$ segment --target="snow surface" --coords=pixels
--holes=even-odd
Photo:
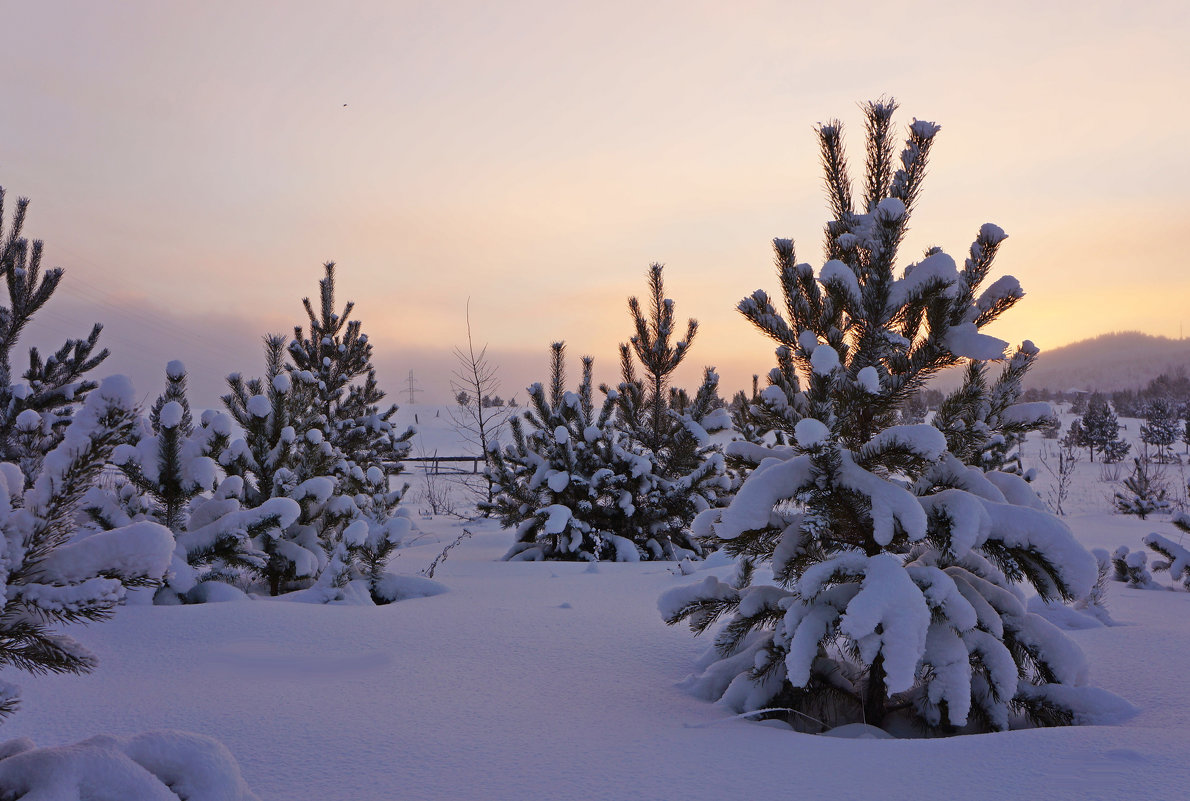
[[[788,798],[796,776],[796,797],[834,799],[1068,799],[1169,798],[1190,778],[1185,758],[1190,729],[1182,710],[1183,665],[1190,648],[1190,593],[1110,588],[1113,616],[1123,625],[1068,632],[1090,657],[1093,682],[1140,706],[1142,713],[1124,725],[1023,731],[938,740],[876,741],[817,737],[741,720],[676,688],[707,645],[681,627],[665,627],[656,611],[661,593],[692,581],[660,563],[603,564],[593,573],[583,564],[499,562],[512,537],[489,524],[436,519],[418,522],[426,537],[396,560],[403,572],[423,567],[465,527],[477,532],[441,564],[435,577],[450,588],[445,594],[376,608],[255,601],[188,606],[123,608],[112,621],[72,632],[100,656],[98,672],[86,677],[22,677],[24,707],[4,727],[4,739],[29,735],[40,745],[72,743],[103,731],[123,736],[159,728],[183,729],[219,738],[236,758],[247,784],[264,801],[299,799],[474,799],[520,801],[527,798],[648,799]],[[1152,522],[1118,531],[1121,518],[1097,514],[1075,527],[1096,543],[1138,542]],[[712,573],[728,579],[732,570],[720,560]]]
[[[14,791],[19,798],[31,801],[174,801],[181,798],[191,801],[256,801],[256,797],[242,780],[233,756],[215,739],[182,732],[159,731],[123,738],[100,735],[66,747],[37,748],[28,739],[0,743],[0,791]]]
[[[1087,656],[1093,685],[1120,695],[1141,711],[1122,725],[1041,729],[932,740],[845,739],[797,734],[774,723],[758,725],[678,689],[711,641],[663,624],[656,608],[662,593],[708,577],[731,581],[733,564],[720,556],[693,565],[693,577],[669,563],[603,564],[500,562],[514,537],[491,522],[424,517],[417,521],[420,532],[389,566],[411,577],[467,529],[476,533],[450,552],[434,575],[449,591],[380,607],[271,602],[266,599],[198,605],[124,607],[108,622],[67,630],[100,657],[99,667],[89,676],[31,676],[5,669],[0,678],[22,684],[22,708],[0,728],[0,742],[27,735],[40,747],[76,743],[103,732],[122,738],[161,728],[189,731],[219,739],[238,762],[246,784],[262,801],[432,799],[631,801],[805,798],[943,801],[1018,798],[1075,801],[1178,798],[1190,779],[1190,721],[1185,713],[1185,666],[1190,655],[1190,592],[1131,589],[1112,581],[1106,603],[1116,624],[1066,631]],[[1141,539],[1154,530],[1178,540],[1167,514],[1141,520],[1111,513],[1112,484],[1100,480],[1100,464],[1080,463],[1064,520],[1084,546],[1144,551]],[[772,461],[790,472],[773,486],[804,479],[797,460]],[[1041,442],[1034,434],[1025,446],[1025,464],[1036,467]],[[453,433],[423,428],[421,436],[445,442]],[[422,489],[422,472],[411,468],[412,498]]]

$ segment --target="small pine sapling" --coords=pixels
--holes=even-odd
[[[191,592],[198,584],[213,580],[241,584],[245,573],[261,571],[268,558],[254,540],[287,515],[278,512],[276,502],[248,511],[242,509],[243,480],[237,476],[219,482],[215,457],[225,452],[231,442],[232,424],[227,414],[206,410],[195,427],[186,392],[186,371],[181,362],[172,360],[167,367],[167,386],[129,443],[116,447],[111,461],[119,467],[124,481],[112,490],[93,488],[84,500],[83,509],[95,527],[108,529],[139,520],[154,520],[167,526],[174,534],[176,544],[173,560],[164,585],[155,595],[155,603],[170,604],[202,598],[202,594]]]
[[[1174,402],[1166,398],[1159,397],[1150,401],[1143,409],[1145,421],[1140,428],[1141,442],[1155,449],[1154,460],[1161,463],[1171,463],[1175,458],[1172,448],[1178,437],[1178,408]]]
[[[516,527],[517,542],[504,558],[520,560],[555,559],[563,560],[636,561],[641,559],[676,558],[702,554],[699,545],[683,532],[658,531],[645,503],[657,494],[660,479],[654,472],[654,461],[613,424],[617,392],[609,389],[600,408],[594,406],[592,381],[593,359],[584,356],[582,379],[577,392],[565,391],[564,343],[551,345],[551,377],[548,391],[539,383],[529,387],[529,402],[522,416],[510,420],[513,443],[501,449],[492,447],[489,470],[496,490],[493,504],[480,506],[492,510],[506,527]]]
[[[1114,505],[1117,511],[1123,514],[1135,515],[1143,521],[1149,514],[1169,512],[1171,507],[1170,501],[1166,499],[1167,489],[1162,472],[1151,460],[1146,449],[1142,455],[1133,460],[1134,465],[1132,473],[1123,480],[1124,492],[1115,492]]]
[[[299,515],[290,518],[291,507],[284,512],[289,523],[267,527],[257,539],[257,548],[268,556],[259,573],[273,596],[285,587],[315,580],[328,565],[343,527],[357,510],[351,502],[351,510],[331,509],[330,502],[334,494],[335,480],[330,474],[337,456],[322,430],[301,413],[311,407],[312,381],[293,381],[284,367],[284,337],[272,335],[265,338],[266,372],[264,379],[245,379],[237,373],[228,377],[229,393],[221,398],[231,417],[244,433],[243,437],[231,440],[216,457],[225,474],[242,480],[237,499],[248,509],[258,509],[273,499],[283,498],[298,503]]]
[[[113,461],[121,470],[127,482],[149,498],[149,515],[176,533],[184,529],[187,505],[200,493],[213,490],[216,482],[216,471],[210,448],[195,447],[190,441],[195,431],[186,389],[186,371],[181,361],[170,361],[166,371],[167,386],[164,393],[158,397],[150,411],[147,427],[135,433],[132,443],[118,447],[113,455]]]
[[[724,504],[730,486],[721,449],[711,442],[709,433],[730,427],[731,417],[718,396],[718,377],[713,368],[705,367],[703,380],[693,398],[683,389],[671,386],[672,375],[689,353],[699,326],[694,318],[687,321],[685,338],[674,342],[676,302],[665,296],[662,264],[652,263],[647,274],[649,292],[643,304],[634,296],[627,302],[635,331],[628,343],[620,344],[621,380],[615,391],[616,411],[614,425],[625,434],[635,450],[649,458],[657,483],[648,495],[633,499],[638,514],[649,520],[654,536],[648,546],[654,558],[675,558],[668,544],[682,539],[698,513]]]
[[[292,363],[288,368],[296,384],[306,387],[306,392],[293,395],[295,421],[308,431],[320,430],[327,444],[324,450],[332,456],[328,472],[338,480],[337,493],[359,498],[362,513],[381,524],[393,516],[408,484],[394,490],[390,479],[402,471],[401,460],[408,454],[414,429],[397,430],[391,420],[399,408],[393,403],[382,410],[379,405],[386,395],[379,387],[372,361],[372,346],[359,321],[349,319],[355,303],[348,301],[340,313],[335,311],[335,262],[326,262],[320,285],[319,307],[316,311],[308,297],[302,300],[308,319],[308,331],[297,325],[287,351]]]
[[[1082,441],[1089,450],[1093,462],[1095,452],[1102,454],[1103,462],[1107,464],[1114,464],[1124,460],[1131,446],[1119,438],[1119,425],[1117,416],[1107,399],[1099,393],[1093,393],[1087,401],[1087,409],[1078,421],[1081,431]]]
[[[1128,546],[1121,546],[1111,555],[1112,575],[1112,580],[1126,583],[1130,588],[1153,589],[1157,588],[1147,567],[1147,554],[1143,551],[1130,552]]]
[[[1081,419],[1076,419],[1071,422],[1066,434],[1062,437],[1061,442],[1064,448],[1076,449],[1077,448],[1088,448],[1088,456],[1092,462],[1094,455],[1085,431],[1082,426]]]

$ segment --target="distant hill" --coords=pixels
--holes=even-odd
[[[1117,332],[1043,351],[1026,378],[1025,386],[1055,390],[1080,389],[1107,391],[1141,388],[1162,373],[1190,372],[1190,339],[1178,340],[1135,332]]]

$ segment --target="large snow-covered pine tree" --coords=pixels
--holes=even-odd
[[[858,721],[895,730],[916,726],[940,733],[1091,721],[1127,708],[1119,699],[1088,687],[1087,660],[1060,630],[1026,609],[1024,584],[1046,599],[1075,599],[1086,594],[1097,578],[1097,564],[1019,476],[981,469],[987,437],[958,448],[978,464],[970,467],[948,451],[948,437],[933,425],[895,425],[898,408],[935,373],[964,360],[1002,360],[1007,343],[980,332],[1024,295],[1017,281],[1007,275],[984,286],[1005,233],[995,225],[983,225],[962,267],[936,247],[900,272],[897,254],[919,193],[938,125],[914,119],[899,159],[895,158],[892,101],[867,103],[867,170],[858,192],[851,183],[838,121],[817,129],[833,219],[826,225],[826,262],[819,270],[796,260],[792,240],[774,240],[782,298],[777,303],[761,290],[739,303],[744,317],[777,342],[777,365],[760,400],[790,436],[791,446],[765,449],[746,442],[736,448],[759,463],[714,527],[724,546],[741,559],[736,581],[713,578],[663,595],[659,609],[670,624],[686,619],[697,633],[727,616],[701,673],[689,679],[690,690],[743,712],[763,710],[810,731]],[[1008,406],[997,414],[1001,420],[1037,419],[1033,410]],[[750,583],[759,562],[770,567],[773,584]]]

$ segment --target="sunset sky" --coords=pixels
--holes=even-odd
[[[26,2],[5,8],[6,78],[1,82],[0,183],[14,197],[33,198],[26,234],[46,240],[48,262],[68,268],[64,285],[30,333],[30,343],[84,335],[94,319],[107,324],[108,371],[130,372],[146,394],[159,392],[165,361],[181,357],[190,369],[198,405],[213,405],[223,374],[261,371],[259,335],[302,322],[300,297],[315,293],[325,259],[340,263],[340,298],[353,298],[391,395],[413,369],[427,402],[447,400],[450,347],[462,343],[467,297],[474,331],[500,365],[506,398],[544,375],[549,341],[565,339],[572,354],[591,353],[611,379],[617,344],[630,334],[625,300],[643,292],[647,264],[660,260],[679,313],[703,324],[685,381],[706,363],[718,366],[727,395],[770,367],[772,346],[733,310],[755,288],[776,289],[769,242],[775,235],[795,238],[801,259],[820,265],[825,208],[813,125],[837,116],[849,126],[853,163],[861,162],[860,100],[896,96],[901,129],[915,116],[942,124],[903,260],[936,243],[960,259],[982,222],[996,222],[1008,232],[997,271],[1018,276],[1029,295],[993,332],[1014,343],[1029,337],[1044,350],[1108,331],[1134,329],[1175,338],[1190,319],[1190,191],[1190,6],[1184,2],[806,3],[599,2],[240,2]]]

